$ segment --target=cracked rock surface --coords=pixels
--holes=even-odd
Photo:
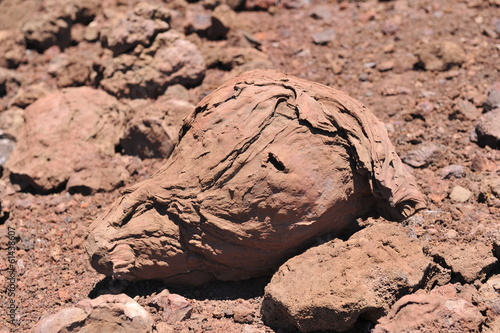
[[[341,92],[328,87],[270,70],[255,70],[236,77],[202,100],[183,125],[179,142],[170,158],[155,176],[136,185],[114,203],[90,226],[86,246],[93,267],[98,271],[114,278],[127,280],[160,279],[170,283],[189,285],[199,284],[213,280],[238,280],[269,273],[323,234],[337,235],[347,228],[355,218],[371,210],[377,210],[389,218],[401,219],[424,207],[424,200],[396,153],[383,126],[365,106]]]

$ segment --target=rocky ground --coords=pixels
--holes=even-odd
[[[62,317],[85,318],[115,304],[132,302],[124,293],[138,302],[144,326],[130,328],[136,331],[181,332],[284,332],[324,330],[362,332],[405,332],[413,328],[425,332],[498,332],[500,328],[500,271],[497,259],[500,255],[500,7],[499,0],[401,0],[387,1],[283,0],[125,1],[0,0],[0,283],[2,287],[0,332],[29,332],[40,320],[65,309]],[[383,121],[396,150],[413,174],[427,201],[427,208],[403,222],[401,229],[377,216],[358,219],[363,233],[341,241],[318,240],[318,247],[304,253],[303,260],[292,259],[287,265],[301,274],[291,280],[283,266],[264,292],[271,276],[239,282],[218,282],[199,288],[170,288],[157,281],[130,283],[114,281],[93,271],[83,245],[88,226],[129,186],[150,177],[162,166],[174,147],[183,118],[193,111],[196,103],[227,80],[249,69],[272,68],[343,90],[366,105]],[[319,302],[304,305],[307,291],[316,299],[326,299],[320,282],[309,277],[328,275],[331,267],[345,267],[352,293],[333,296],[324,313]],[[272,318],[277,300],[286,305],[292,319]],[[322,253],[336,253],[327,265],[305,264]],[[367,281],[378,281],[384,293],[362,291]],[[394,274],[391,250],[399,253],[401,272]],[[349,250],[366,245],[375,261]],[[330,283],[340,289],[342,276],[330,275]],[[312,322],[302,314],[316,307]],[[12,319],[8,314],[12,300],[17,308]],[[398,286],[384,281],[393,274]],[[369,304],[360,309],[351,304]],[[330,310],[343,316],[333,318]]]

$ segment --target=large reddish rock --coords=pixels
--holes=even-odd
[[[271,327],[296,328],[303,332],[323,330],[344,331],[353,327],[359,318],[375,321],[382,317],[400,297],[424,286],[428,273],[433,265],[431,259],[424,254],[422,242],[407,236],[407,230],[396,224],[381,224],[376,224],[354,234],[348,241],[334,240],[313,248],[287,261],[278,271],[266,287],[262,307],[262,311],[265,323]]]
[[[330,233],[337,235],[349,226],[355,218],[371,210],[377,210],[391,218],[401,219],[424,207],[424,199],[396,153],[381,122],[363,105],[338,90],[270,70],[255,70],[241,75],[225,84],[198,104],[196,110],[185,120],[179,142],[168,160],[155,176],[129,189],[126,194],[115,202],[90,226],[86,246],[92,265],[97,271],[118,279],[134,280],[147,279],[162,279],[169,283],[198,284],[214,279],[237,280],[270,273],[320,235]]]
[[[57,190],[71,182],[71,177],[81,177],[78,172],[84,172],[95,165],[105,168],[111,158],[115,153],[115,146],[118,142],[123,132],[128,110],[113,97],[102,91],[86,87],[79,88],[68,88],[48,95],[39,99],[24,111],[25,124],[17,139],[17,145],[5,167],[16,177],[42,192]],[[100,177],[99,173],[94,173],[94,177]]]

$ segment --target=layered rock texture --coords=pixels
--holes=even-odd
[[[100,272],[118,279],[134,280],[145,279],[162,279],[170,283],[185,284],[198,284],[215,279],[226,280],[243,279],[269,273],[323,234],[337,235],[347,228],[355,218],[372,210],[377,210],[392,219],[403,219],[424,206],[424,200],[396,153],[383,126],[365,106],[337,90],[270,70],[255,70],[236,77],[202,100],[184,123],[178,144],[162,169],[152,178],[136,185],[109,207],[107,211],[90,226],[86,247],[93,267]]]

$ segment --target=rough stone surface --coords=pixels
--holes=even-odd
[[[493,255],[491,246],[480,243],[470,244],[467,247],[443,243],[435,247],[432,247],[430,252],[442,266],[451,268],[453,274],[457,275],[459,280],[466,283],[471,283],[477,280],[484,280],[487,275],[495,266],[498,261],[496,257]]]
[[[347,241],[335,240],[313,248],[287,261],[273,277],[270,283],[266,286],[262,309],[265,322],[272,327],[297,328],[302,332],[321,330],[344,331],[353,327],[359,317],[373,321],[383,316],[397,299],[423,286],[427,271],[431,266],[431,260],[423,253],[422,242],[407,237],[405,228],[392,224],[376,224],[356,233]]]
[[[169,24],[161,19],[155,19],[155,11],[137,6],[134,9],[124,13],[117,12],[113,17],[103,20],[100,31],[100,39],[103,45],[113,51],[115,56],[134,49],[136,46],[141,45],[145,47],[150,45],[153,39],[156,35],[169,29]]]
[[[156,97],[162,94],[169,85],[180,84],[187,86],[198,84],[203,78],[205,70],[205,65],[203,57],[195,45],[185,39],[183,35],[171,30],[166,32],[158,34],[151,46],[142,50],[138,58],[128,54],[123,54],[115,58],[103,60],[102,65],[102,74],[103,78],[100,84],[102,88],[111,94],[118,96],[127,96],[134,98]]]
[[[475,127],[471,135],[471,140],[478,143],[479,145],[484,146],[486,145],[496,149],[500,149],[500,126],[497,125],[500,124],[500,107],[484,114],[478,119]]]
[[[22,81],[22,76],[14,71],[0,67],[0,97],[7,95],[12,95],[16,93],[20,86]]]
[[[456,66],[461,66],[466,60],[466,54],[463,48],[459,44],[449,41],[435,41],[419,47],[415,53],[419,61],[417,65],[422,67],[427,70],[433,70],[444,71]]]
[[[420,292],[415,294],[402,297],[391,309],[388,315],[380,320],[379,323],[372,332],[375,333],[408,333],[412,332],[431,333],[437,332],[462,333],[470,333],[481,332],[481,326],[484,318],[478,308],[468,301],[459,297],[451,292],[441,292],[446,286],[437,289],[430,293]]]
[[[34,333],[62,333],[70,331],[76,331],[81,333],[102,332],[139,332],[144,333],[153,332],[153,319],[149,313],[130,297],[124,294],[117,295],[103,295],[95,299],[89,299],[81,301],[74,307],[63,309],[56,313],[41,319],[37,324],[33,330]]]
[[[480,200],[487,202],[489,205],[496,206],[500,207],[500,176],[489,175],[485,177],[481,180],[480,187]]]
[[[492,86],[488,94],[487,99],[485,103],[485,109],[488,110],[492,110],[498,108],[500,108],[500,80],[499,82],[495,82]]]
[[[122,134],[127,110],[113,97],[101,91],[86,87],[79,88],[68,88],[46,96],[38,100],[27,108],[24,113],[25,124],[18,138],[18,143],[6,166],[20,181],[26,182],[38,190],[43,192],[55,190],[65,185],[73,177],[80,177],[79,172],[86,169],[81,165],[105,164],[105,159],[114,155],[115,146]]]
[[[162,317],[163,321],[169,324],[173,324],[186,319],[190,318],[193,310],[193,306],[191,304],[187,299],[182,296],[175,294],[170,294],[167,289],[163,291],[151,299],[149,303],[153,306],[157,307],[163,311]]]
[[[16,107],[25,108],[34,102],[38,99],[50,93],[50,89],[45,83],[41,82],[34,84],[30,85],[26,85],[17,90],[16,94],[12,98],[9,103],[9,108]]]
[[[71,41],[70,34],[70,23],[68,17],[61,17],[53,12],[51,13],[44,13],[35,16],[31,19],[26,21],[22,28],[22,29],[28,48],[33,48],[39,51],[43,51],[51,46],[56,45],[62,48],[69,46]]]
[[[18,30],[0,30],[0,67],[15,68],[19,65],[26,51],[26,47],[24,37],[22,33]]]
[[[485,312],[490,322],[497,321],[500,319],[500,299],[499,295],[500,291],[500,275],[494,275],[489,278],[479,289],[477,295],[475,295],[474,300],[477,303],[480,310]]]
[[[137,112],[132,119],[128,122],[124,137],[120,139],[120,145],[124,153],[142,158],[165,158],[169,156],[178,141],[179,132],[181,128],[182,120],[195,110],[195,106],[185,101],[168,98],[161,98]]]
[[[367,108],[344,93],[322,85],[268,70],[256,70],[242,75],[228,82],[199,103],[195,112],[185,120],[179,143],[170,158],[155,176],[133,187],[90,226],[85,246],[96,271],[121,279],[131,280],[159,278],[171,283],[198,284],[214,279],[227,280],[243,279],[269,273],[320,235],[328,233],[337,234],[350,225],[354,218],[371,209],[377,209],[387,217],[401,219],[424,207],[424,199],[396,153],[383,126]]]

